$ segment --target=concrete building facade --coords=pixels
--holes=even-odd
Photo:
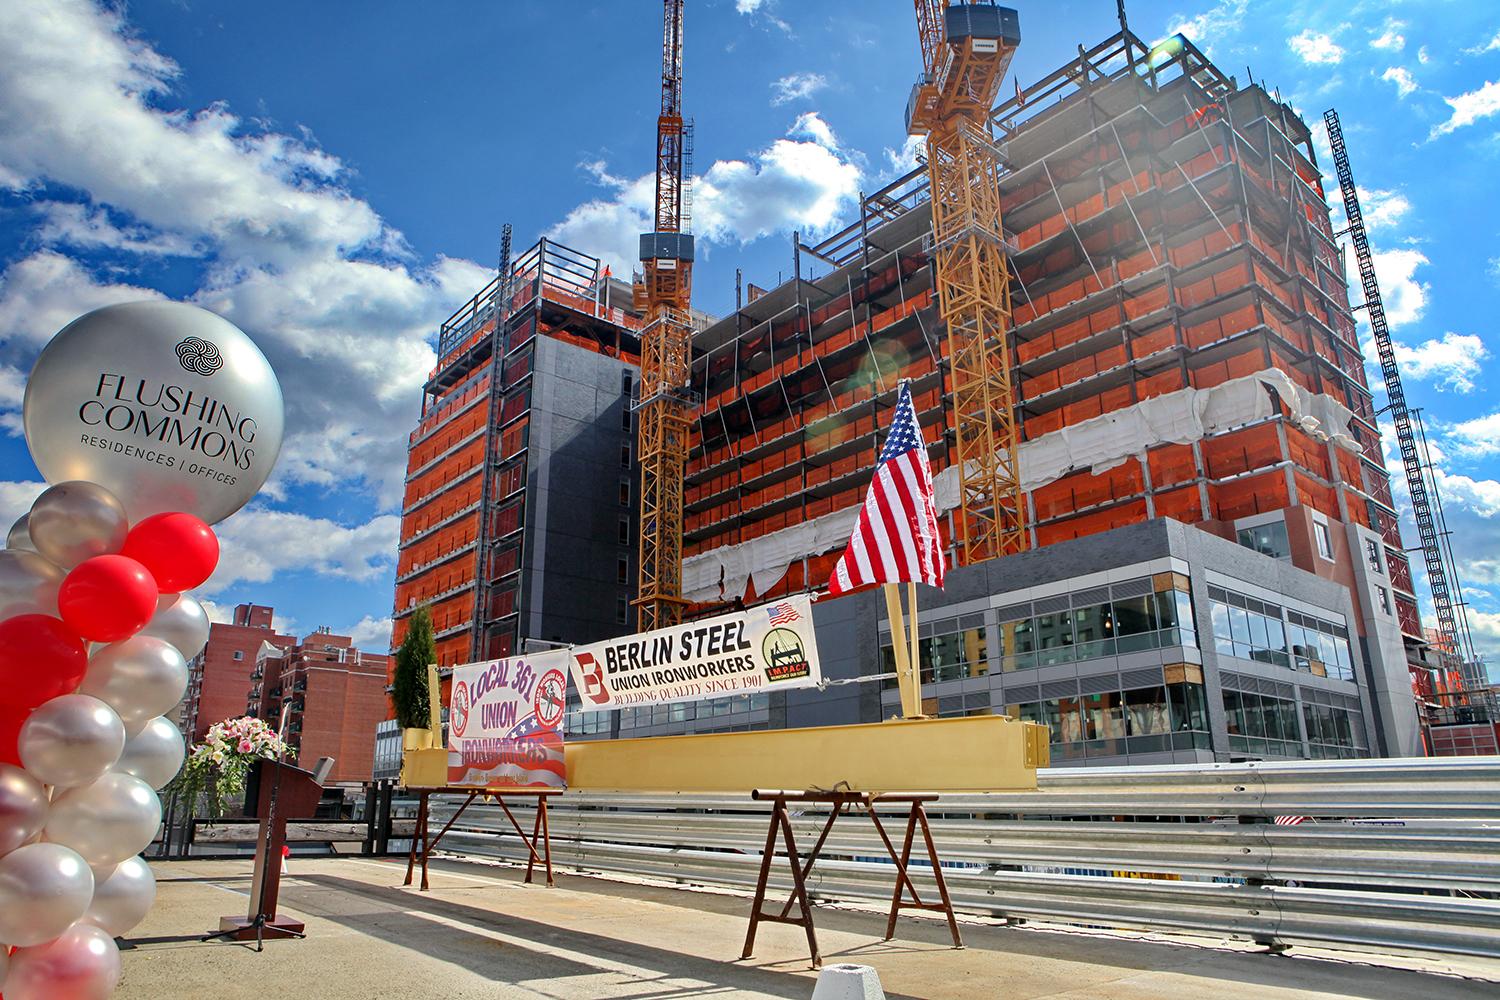
[[[244,714],[263,719],[274,728],[281,729],[283,716],[286,722],[284,733],[298,763],[306,766],[323,756],[335,759],[329,780],[347,782],[371,780],[377,726],[389,713],[389,702],[385,692],[390,656],[363,652],[354,646],[351,639],[321,629],[276,651],[266,650],[256,660],[241,698]]]
[[[184,696],[182,711],[182,730],[190,744],[202,740],[213,724],[245,715],[245,694],[263,642],[280,648],[294,643],[296,638],[276,633],[273,627],[273,611],[271,607],[242,604],[234,609],[232,623],[212,623],[208,641],[204,649],[189,662],[189,683]]]

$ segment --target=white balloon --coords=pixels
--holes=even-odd
[[[35,551],[35,547],[30,538],[28,522],[29,514],[24,514],[13,523],[7,535],[6,548],[13,550]],[[3,977],[0,977],[0,982],[3,982]]]
[[[5,855],[32,840],[43,828],[48,810],[48,796],[42,783],[22,769],[9,764],[0,763],[0,857]],[[4,975],[0,974],[0,985]]]
[[[157,888],[151,868],[139,856],[124,860],[102,879],[95,871],[95,887],[91,904],[81,920],[99,927],[115,938],[133,929],[147,915],[156,897]]]
[[[170,710],[179,703],[188,683],[187,664],[181,653],[169,641],[151,636],[136,635],[104,647],[91,656],[80,689],[81,693],[97,698],[114,708],[123,723],[127,739],[138,735],[148,722]]]
[[[201,604],[188,594],[167,594],[159,595],[156,614],[138,634],[157,637],[172,643],[187,660],[191,660],[205,647],[210,631],[210,622]]]
[[[92,899],[94,884],[93,874],[84,859],[67,847],[51,842],[23,846],[0,858],[0,943],[21,947],[38,945],[56,938],[85,913]],[[4,985],[7,998],[13,997],[8,980]]]
[[[69,789],[53,799],[45,828],[46,840],[73,849],[91,866],[115,865],[138,853],[151,843],[161,820],[161,804],[156,792],[143,781],[130,775],[110,773],[90,784]]]
[[[67,572],[35,552],[22,549],[9,548],[0,552],[0,620],[24,614],[41,614],[59,618],[58,593]]]
[[[111,771],[133,775],[159,790],[176,776],[185,758],[185,742],[178,727],[167,718],[159,717],[148,722],[141,732],[126,742],[124,751]]]
[[[106,932],[93,925],[81,923],[69,928],[56,939],[37,946],[19,949],[11,958],[11,968],[4,984],[6,1000],[106,1000],[114,991],[121,976],[121,960],[117,944]]]
[[[42,493],[34,503],[28,516],[28,533],[37,552],[66,570],[71,570],[88,559],[100,555],[118,553],[124,546],[129,526],[123,504],[108,490],[92,482],[69,481],[58,483]]]
[[[98,699],[81,694],[54,697],[35,710],[21,726],[17,741],[18,755],[27,772],[38,780],[55,787],[72,787],[93,782],[116,764],[123,750],[126,738],[124,726],[112,708]]]
[[[121,500],[132,524],[158,512],[190,512],[212,525],[240,509],[268,478],[280,449],[285,417],[282,394],[274,372],[256,345],[232,323],[203,309],[177,302],[155,301],[109,305],[78,318],[53,337],[36,361],[25,387],[24,432],[37,467],[49,483],[83,479],[106,487]]]

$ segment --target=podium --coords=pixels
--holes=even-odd
[[[332,758],[321,758],[316,773],[290,765],[272,761],[258,761],[252,767],[246,781],[246,815],[260,820],[248,914],[245,918],[227,916],[220,919],[220,933],[211,936],[240,940],[259,940],[264,937],[302,937],[305,926],[302,922],[276,916],[288,819],[311,819],[316,811],[322,792],[322,783],[332,765]]]

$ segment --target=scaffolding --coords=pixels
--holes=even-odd
[[[990,115],[1003,158],[997,186],[1011,250],[1008,363],[1028,543],[1034,547],[1160,516],[1230,532],[1235,519],[1294,507],[1370,529],[1382,539],[1401,632],[1420,643],[1421,626],[1323,187],[1307,125],[1260,86],[1238,87],[1183,38],[1155,50],[1124,29],[1001,104]],[[911,378],[919,422],[927,429],[940,492],[947,491],[944,543],[954,549],[958,434],[952,423],[953,362],[934,297],[937,250],[922,169],[860,199],[859,221],[811,248],[794,241],[794,277],[695,336],[692,378],[704,401],[694,414],[685,492],[684,595],[705,606],[823,588],[855,517],[899,378]],[[803,258],[828,266],[819,278],[803,277]],[[1212,411],[1216,399],[1229,402],[1234,420]]]
[[[544,238],[514,261],[439,328],[437,364],[424,387],[422,416],[410,437],[395,589],[393,646],[401,642],[411,612],[424,603],[432,615],[441,666],[509,655],[520,648],[525,554],[522,550],[528,503],[529,455],[534,339],[544,336],[639,365],[641,318],[631,310],[630,286],[603,275],[600,260]]]

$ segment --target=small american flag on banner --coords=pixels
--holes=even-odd
[[[1309,817],[1286,815],[1277,815],[1273,821],[1275,825],[1298,825],[1304,822]]]
[[[782,625],[797,620],[801,617],[794,607],[788,603],[782,603],[768,607],[768,623],[772,625]]]
[[[942,588],[945,568],[938,528],[929,461],[907,382],[902,383],[890,434],[885,443],[854,532],[828,583],[832,597],[866,584],[918,581]]]

